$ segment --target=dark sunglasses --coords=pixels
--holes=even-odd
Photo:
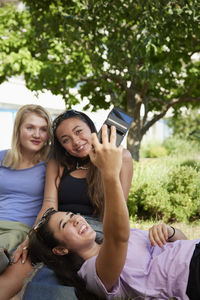
[[[78,111],[71,109],[72,110],[68,110],[64,113],[55,118],[53,122],[53,130],[55,133],[55,131],[60,123],[64,120],[78,115],[80,116],[80,113]]]
[[[47,209],[40,220],[33,228],[34,231],[37,232],[38,232],[38,231],[43,224],[47,221],[47,219],[50,215],[55,213],[56,211],[55,209],[51,207],[52,208]]]

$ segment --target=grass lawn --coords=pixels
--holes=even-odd
[[[179,229],[184,232],[184,233],[188,238],[189,239],[193,239],[200,238],[200,223],[187,224],[181,223],[174,223],[169,225],[173,225],[172,226]],[[155,223],[149,221],[141,222],[137,222],[131,221],[131,228],[137,228],[147,230]]]

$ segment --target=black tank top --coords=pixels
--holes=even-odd
[[[86,215],[92,215],[94,210],[94,208],[92,204],[88,195],[88,185],[86,181],[86,178],[76,178],[67,173],[67,169],[65,167],[61,179],[60,184],[58,190],[58,196],[59,210],[62,211],[69,211],[74,213],[78,213]]]

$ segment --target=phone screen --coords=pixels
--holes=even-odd
[[[128,115],[120,109],[116,108],[113,108],[109,114],[107,118],[104,123],[105,124],[107,124],[108,129],[108,133],[110,136],[110,128],[113,124],[116,128],[117,136],[116,140],[116,144],[118,147],[121,143],[131,124],[133,120],[133,118],[132,117]],[[100,132],[98,134],[99,139],[101,142],[101,129]]]
[[[110,113],[109,117],[113,119],[116,119],[116,117],[120,119],[124,122],[128,124],[129,126],[132,122],[133,120],[134,119],[125,113],[119,110],[115,109],[113,109]]]

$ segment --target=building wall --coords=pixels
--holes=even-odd
[[[9,148],[11,143],[11,139],[14,120],[17,110],[22,106],[26,104],[38,104],[44,106],[49,112],[53,116],[54,116],[60,113],[65,109],[65,105],[63,100],[59,97],[53,96],[49,92],[45,93],[38,93],[38,96],[34,93],[27,89],[24,82],[22,78],[11,78],[10,80],[0,85],[0,150],[2,149]]]
[[[12,131],[15,117],[16,113],[20,107],[26,104],[38,104],[46,108],[49,112],[53,119],[59,114],[65,110],[65,103],[61,96],[54,96],[48,91],[44,92],[46,93],[39,92],[37,96],[36,93],[32,92],[25,87],[25,84],[22,78],[11,78],[10,80],[0,85],[0,150],[10,148],[11,143]],[[94,122],[97,130],[100,128],[108,113],[109,112],[104,110],[100,110],[97,112],[86,112],[89,116]],[[72,107],[78,110],[82,110],[84,103],[78,105]]]
[[[15,116],[18,109],[22,106],[26,104],[38,104],[46,108],[49,112],[53,119],[57,115],[61,113],[65,110],[65,104],[63,99],[59,96],[54,96],[48,90],[44,93],[40,92],[36,95],[36,93],[29,90],[25,87],[25,84],[22,78],[11,78],[10,80],[0,85],[0,150],[10,148],[12,132],[14,121]],[[144,141],[150,139],[156,139],[161,141],[169,135],[169,130],[164,121],[161,120],[152,127],[144,137]],[[102,109],[97,112],[93,112],[87,111],[88,115],[94,122],[98,131],[105,120],[110,110],[104,110]],[[73,106],[73,108],[81,111],[85,103],[82,102],[80,105]],[[126,146],[126,137],[122,143],[125,148]]]
[[[154,140],[162,142],[165,139],[169,136],[170,136],[172,132],[170,128],[167,126],[166,121],[165,119],[160,119],[162,120],[157,121],[148,131],[144,137],[142,141],[144,143],[148,141]]]

